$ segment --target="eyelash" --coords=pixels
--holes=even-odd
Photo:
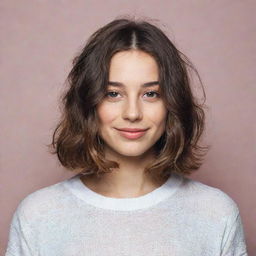
[[[155,97],[148,97],[151,98],[156,98],[160,97],[160,94],[156,91],[151,91],[147,92],[144,94],[153,93],[157,96]],[[115,98],[117,97],[112,97],[108,95],[111,93],[119,93],[116,91],[111,91],[107,92],[106,96],[109,96],[111,98]]]

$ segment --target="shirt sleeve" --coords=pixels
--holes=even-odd
[[[248,256],[246,246],[244,232],[242,223],[238,208],[237,209],[235,216],[234,214],[235,217],[229,219],[227,223],[223,238],[222,245],[222,251],[221,256]]]
[[[5,256],[33,256],[38,255],[34,253],[33,247],[32,234],[31,229],[28,222],[26,221],[25,217],[22,213],[21,208],[20,210],[19,206],[13,215],[10,227],[9,236],[6,252]]]

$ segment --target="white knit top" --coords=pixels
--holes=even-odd
[[[158,188],[145,195],[133,198],[113,198],[104,196],[89,189],[81,180],[79,174],[71,178],[53,185],[37,190],[23,199],[18,206],[13,216],[10,228],[9,241],[5,256],[118,256],[212,256],[223,255],[230,256],[247,255],[243,227],[237,205],[228,195],[218,189],[177,174],[172,174],[166,182]]]

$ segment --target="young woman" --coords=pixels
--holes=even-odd
[[[192,92],[189,76],[189,70],[196,70],[186,57],[180,52],[160,29],[147,21],[123,19],[117,19],[102,27],[92,35],[81,52],[74,60],[72,69],[68,77],[68,88],[63,98],[63,116],[54,133],[52,144],[54,150],[63,166],[76,172],[72,178],[33,192],[20,202],[13,216],[6,255],[41,256],[123,255],[150,256],[171,255],[186,256],[247,255],[242,223],[237,205],[229,196],[220,190],[190,179],[186,175],[199,168],[207,148],[197,145],[204,128],[204,113],[202,104],[198,103]]]

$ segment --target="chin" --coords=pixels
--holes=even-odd
[[[122,143],[121,141],[117,147],[117,144],[111,142],[108,145],[105,149],[110,155],[115,154],[113,155],[118,155],[126,157],[137,157],[142,156],[148,153],[153,149],[151,143],[146,145],[140,142],[129,144],[131,143]]]
[[[148,152],[149,152],[149,149],[148,148],[144,149],[138,149],[136,150],[135,148],[131,149],[131,147],[127,149],[123,149],[117,150],[119,149],[113,150],[120,155],[128,157],[138,157],[144,155]]]
[[[120,154],[127,157],[138,157],[144,154],[144,152],[142,153],[132,152],[130,153],[126,153]]]

